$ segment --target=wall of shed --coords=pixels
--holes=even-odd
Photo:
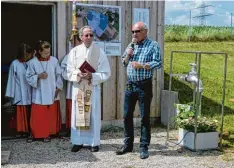
[[[164,21],[165,1],[87,1],[88,4],[110,5],[117,6],[121,6],[122,16],[122,32],[121,36],[122,42],[122,53],[123,53],[128,44],[131,42],[132,36],[131,30],[133,18],[133,8],[149,8],[150,19],[149,30],[149,37],[154,40],[158,42],[161,48],[162,60],[163,62],[164,52],[164,36],[163,32],[164,28]],[[107,82],[103,84],[102,89],[102,120],[107,121],[118,120],[122,119],[123,108],[124,98],[126,79],[126,69],[123,67],[120,56],[110,56],[108,58],[111,68],[111,78]],[[151,105],[151,117],[156,118],[160,116],[160,104],[161,92],[164,86],[164,78],[163,67],[161,69],[155,72],[153,78],[153,97]],[[64,24],[63,21],[58,22],[58,29],[66,29],[65,34],[61,35],[58,31],[58,36],[63,36],[58,38],[62,40],[69,37],[71,32],[72,27],[71,23],[72,15],[72,2],[58,2],[58,11],[62,11],[66,10],[66,14],[58,12],[58,20],[61,20],[60,16],[61,17],[66,19]],[[65,45],[63,41],[59,41],[58,46],[58,50],[59,58],[63,58],[64,51],[60,53],[60,48],[62,45],[68,46],[68,40],[67,40]],[[140,116],[139,107],[137,103],[134,115],[136,118]],[[61,103],[62,109],[65,109],[65,104]],[[59,28],[60,25],[63,28]]]

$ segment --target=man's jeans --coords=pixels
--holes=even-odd
[[[140,148],[148,150],[148,146],[150,143],[151,136],[150,129],[150,106],[152,98],[152,81],[153,80],[149,79],[147,80],[136,82],[128,82],[127,87],[125,92],[124,109],[124,116],[123,114],[124,121],[124,137],[125,135],[124,144],[131,148],[133,147],[134,137],[133,115],[133,114],[137,100],[138,100],[140,109],[141,123],[141,133],[140,144]]]

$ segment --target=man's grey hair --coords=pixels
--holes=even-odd
[[[142,29],[143,30],[147,30],[148,32],[148,27],[146,23],[144,23]]]
[[[87,26],[83,26],[83,27],[79,29],[79,35],[80,39],[81,39],[83,35],[83,31],[86,27],[87,28],[93,31],[91,27],[86,25]]]

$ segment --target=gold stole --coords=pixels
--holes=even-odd
[[[92,97],[91,99],[92,93],[92,85],[87,82],[89,81],[85,80],[82,80],[78,85],[78,91],[76,95],[76,128],[82,130],[89,130],[90,123],[90,119],[92,106]],[[93,68],[97,71],[100,54],[100,48],[93,44],[90,52],[89,53],[87,60]],[[82,59],[83,58],[85,53],[84,50],[80,50],[84,52],[82,52],[78,51],[78,52]],[[79,55],[78,58],[80,58]]]

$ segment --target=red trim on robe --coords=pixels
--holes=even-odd
[[[38,60],[41,61],[46,61],[50,60],[50,56],[49,56],[46,58],[44,58],[37,56]]]
[[[25,105],[17,105],[16,108],[17,106],[16,113],[16,130],[19,132],[27,132],[29,131],[28,127],[29,129],[29,124],[27,118],[27,109]]]
[[[61,129],[61,115],[60,106],[60,102],[61,101],[57,100],[49,107],[49,120],[50,134],[53,135],[59,133],[59,132]]]
[[[18,61],[22,63],[25,62],[27,62],[23,59],[25,58],[18,58]]]
[[[31,109],[31,116],[30,123],[32,136],[35,138],[45,138],[49,137],[50,130],[49,111],[49,107],[52,105],[44,105],[34,104],[33,102]]]
[[[71,116],[72,104],[72,100],[70,99],[66,99],[66,128],[71,128]]]

